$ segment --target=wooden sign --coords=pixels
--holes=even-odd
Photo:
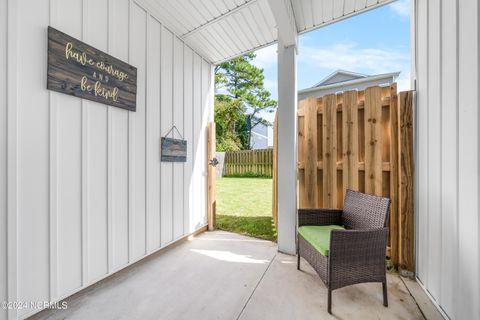
[[[137,72],[136,68],[84,43],[53,28],[48,26],[48,66],[47,89],[102,103],[136,112]]]
[[[161,161],[168,162],[186,162],[187,148],[187,140],[176,139],[163,137],[161,139]]]

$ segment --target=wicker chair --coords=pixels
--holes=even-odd
[[[390,199],[347,190],[343,210],[337,209],[298,209],[298,226],[343,225],[346,230],[332,230],[330,234],[330,244],[328,256],[324,256],[309,243],[301,234],[297,232],[297,267],[300,271],[300,257],[304,258],[316,271],[328,289],[328,311],[331,315],[331,298],[332,290],[355,284],[369,282],[381,282],[383,289],[383,305],[388,308],[386,276],[386,251],[388,232],[387,224],[389,215]]]

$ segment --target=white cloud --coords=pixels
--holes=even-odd
[[[402,72],[396,82],[397,82],[397,90],[398,92],[411,90],[411,86],[410,71],[404,70],[406,71]]]
[[[264,87],[271,92],[276,92],[277,90],[277,81],[274,79],[265,79],[264,82]]]
[[[394,12],[402,17],[409,17],[410,15],[411,8],[410,5],[410,0],[400,0],[395,2],[394,2],[389,6],[393,12]]]
[[[333,70],[340,69],[356,72],[371,74],[375,74],[398,71],[409,70],[409,57],[408,53],[393,49],[382,49],[358,48],[358,44],[351,42],[341,42],[328,47],[318,47],[304,46],[301,51],[299,59],[304,65],[308,65],[313,67]]]
[[[253,64],[258,67],[261,68],[265,69],[276,66],[277,60],[277,45],[275,44],[261,49],[255,52],[256,56],[257,57],[253,60]]]

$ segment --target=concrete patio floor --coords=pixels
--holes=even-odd
[[[396,275],[388,275],[389,308],[383,307],[381,284],[361,284],[340,289],[333,292],[333,317],[326,312],[326,288],[310,266],[302,260],[302,271],[296,271],[296,258],[279,253],[274,243],[225,232],[216,231],[201,234],[167,251],[159,253],[67,299],[68,310],[42,311],[31,319],[225,319],[255,320],[260,319],[443,319],[416,282],[403,279]]]

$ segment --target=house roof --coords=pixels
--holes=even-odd
[[[318,87],[326,84],[330,84],[347,81],[345,79],[346,78],[349,80],[359,79],[362,78],[369,77],[369,75],[343,70],[336,70],[336,71],[332,73],[313,86],[314,87]],[[344,78],[342,79],[337,79],[341,77],[339,76],[344,76]]]
[[[270,3],[286,4],[290,9],[297,33],[303,33],[332,23],[389,3],[396,0],[274,0],[167,0],[135,0],[141,5],[148,9],[154,15],[169,29],[210,62],[217,64],[248,52],[267,46],[276,42],[278,25],[271,10]]]
[[[358,84],[371,81],[385,79],[391,79],[395,80],[399,76],[400,72],[395,72],[373,75],[367,75],[346,71],[342,70],[338,70],[333,73],[325,78],[321,81],[313,86],[305,89],[299,90],[299,93],[303,93],[325,89],[328,89]],[[347,79],[343,81],[331,81],[340,75],[347,75]]]

